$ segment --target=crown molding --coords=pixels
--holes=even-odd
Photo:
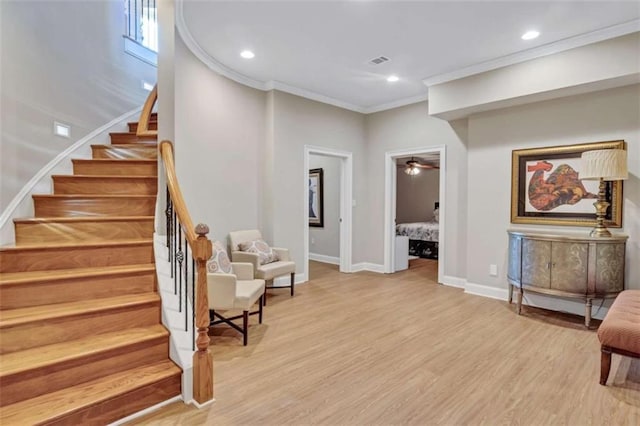
[[[335,106],[345,109],[357,112],[364,113],[364,108],[344,101],[327,96],[305,89],[272,80],[266,82],[254,79],[233,70],[215,59],[204,50],[195,39],[189,30],[184,18],[184,0],[176,0],[176,25],[179,34],[187,46],[197,58],[215,72],[241,84],[263,91],[277,90]]]
[[[534,48],[473,65],[450,72],[426,78],[422,82],[428,87],[467,77],[473,75],[516,64],[541,57],[614,38],[640,31],[640,19],[635,20],[587,33],[561,40]]]
[[[253,79],[235,71],[229,68],[212,57],[204,50],[194,38],[188,28],[184,19],[184,13],[183,8],[184,4],[184,0],[176,0],[175,19],[179,35],[190,50],[197,58],[215,72],[241,84],[260,90],[268,90],[265,82]]]
[[[365,108],[360,106],[343,101],[311,91],[277,81],[271,80],[266,83],[266,90],[276,90],[303,97],[312,100],[360,113],[365,113]]]
[[[176,7],[175,11],[176,27],[181,38],[193,54],[203,63],[215,72],[243,85],[264,91],[276,90],[363,114],[370,114],[421,102],[428,100],[428,94],[421,94],[382,104],[367,107],[354,104],[302,88],[274,80],[264,81],[253,79],[230,68],[215,59],[204,50],[195,39],[189,30],[184,18],[184,6],[185,0],[175,0]],[[535,48],[470,66],[446,73],[430,77],[422,80],[427,87],[466,77],[506,66],[511,65],[578,47],[640,31],[640,19],[569,38]]]
[[[422,94],[418,95],[400,99],[392,102],[382,104],[375,106],[364,108],[363,113],[368,114],[379,112],[396,108],[408,105],[426,101],[428,100],[428,94]]]

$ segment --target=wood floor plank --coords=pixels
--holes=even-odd
[[[215,372],[215,403],[203,411],[177,402],[129,424],[233,425],[246,424],[308,425],[382,425],[399,424],[432,425],[536,425],[549,424],[572,425],[640,425],[640,360],[614,356],[609,387],[599,386],[599,345],[595,330],[584,330],[581,317],[525,307],[521,317],[506,302],[465,294],[463,290],[436,284],[437,262],[418,258],[407,271],[385,275],[372,273],[340,274],[335,266],[311,262],[310,281],[297,287],[293,299],[284,291],[270,293],[263,324],[250,323],[248,346],[243,347],[238,332],[222,325],[211,330]]]

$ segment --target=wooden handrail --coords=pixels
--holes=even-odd
[[[173,144],[167,140],[163,140],[160,144],[160,152],[164,167],[167,181],[167,185],[173,202],[173,208],[179,220],[183,227],[189,244],[195,255],[195,245],[197,237],[193,223],[185,203],[177,178],[175,169]]]
[[[153,108],[157,101],[157,84],[156,84],[146,100],[141,113],[138,123],[136,134],[138,136],[157,136],[157,130],[149,130],[149,121],[150,121]]]
[[[196,350],[193,356],[193,397],[200,405],[213,399],[213,361],[209,346],[210,340],[208,333],[210,320],[208,303],[206,262],[212,256],[212,243],[207,237],[209,230],[208,226],[200,223],[194,228],[192,220],[186,206],[176,175],[175,169],[173,145],[170,141],[165,140],[160,143],[160,153],[164,166],[169,194],[171,198],[173,210],[184,233],[185,238],[191,249],[192,256],[196,264],[197,278],[194,284],[195,300],[194,304],[195,324],[197,329]]]

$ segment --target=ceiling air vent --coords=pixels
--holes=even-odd
[[[373,65],[379,65],[383,63],[388,62],[390,59],[384,56],[380,56],[370,60],[369,63]]]

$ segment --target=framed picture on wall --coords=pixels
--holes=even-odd
[[[309,226],[316,227],[324,227],[323,192],[323,168],[318,168],[309,170],[308,197],[309,207]]]
[[[511,223],[550,225],[594,226],[596,222],[596,210],[593,204],[598,198],[599,182],[594,180],[580,180],[581,154],[586,151],[608,149],[626,149],[625,141],[612,141],[519,150],[512,151],[512,178]],[[606,201],[610,203],[604,221],[607,227],[620,228],[622,224],[622,181],[607,181],[606,186]]]

